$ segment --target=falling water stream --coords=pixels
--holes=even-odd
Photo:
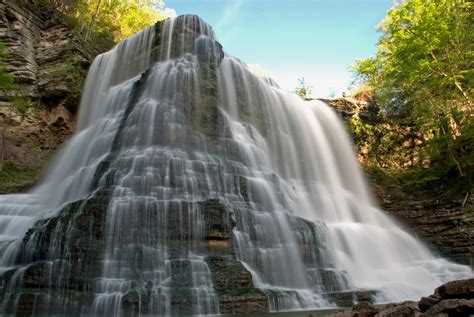
[[[203,201],[218,201],[233,219],[232,246],[236,257],[251,274],[254,285],[267,297],[270,310],[301,310],[334,305],[325,293],[360,289],[377,290],[377,301],[397,301],[425,296],[443,282],[473,275],[468,267],[450,262],[435,255],[374,204],[355,159],[350,141],[338,117],[328,106],[318,101],[305,102],[295,95],[282,90],[271,80],[254,75],[244,63],[223,52],[211,28],[197,16],[180,16],[151,27],[127,39],[108,52],[98,56],[90,68],[81,102],[77,132],[65,146],[52,165],[44,181],[29,193],[0,196],[0,274],[10,277],[2,282],[1,311],[16,312],[27,284],[24,274],[39,257],[37,247],[45,239],[36,228],[48,227],[48,220],[66,213],[72,202],[84,203],[107,192],[104,232],[105,240],[98,262],[98,275],[87,290],[91,295],[90,305],[76,307],[75,315],[121,315],[128,298],[139,297],[137,312],[153,315],[177,315],[176,307],[186,305],[190,315],[219,314],[220,295],[202,244],[207,224]],[[73,308],[72,300],[58,295],[58,290],[72,287],[63,285],[76,263],[65,264],[74,252],[67,246],[74,233],[57,224],[48,237],[48,250],[41,258],[47,269],[47,292],[33,293],[33,312],[55,312],[54,302]]]

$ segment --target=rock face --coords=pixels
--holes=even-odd
[[[429,295],[431,296],[423,297],[421,298],[418,304],[420,311],[424,312],[436,304],[440,301],[440,297],[435,295]]]
[[[435,290],[434,294],[427,297],[422,298],[419,303],[419,309],[423,312],[423,316],[431,317],[432,316],[471,316],[474,312],[474,279],[468,279],[466,280],[461,280],[449,282],[439,287]]]
[[[401,208],[393,203],[384,203],[383,207],[388,211],[410,227],[412,231],[429,244],[435,252],[439,252],[441,255],[461,263],[472,265],[474,260],[474,246],[473,242],[474,232],[474,212],[462,212],[460,204],[453,204],[453,206],[447,208],[441,204],[429,204],[423,205],[423,200],[419,204],[413,205],[405,208]]]
[[[395,183],[384,175],[369,172],[368,175],[375,193],[379,199],[381,207],[407,226],[411,231],[431,247],[434,252],[457,262],[473,266],[474,260],[474,212],[472,212],[472,201],[470,209],[463,207],[463,201],[456,201],[447,194],[448,188],[418,188],[414,187],[409,190]]]
[[[75,38],[71,30],[51,8],[39,5],[34,5],[25,1],[17,0],[13,1],[0,0],[0,40],[5,44],[7,53],[11,56],[8,63],[8,70],[13,76],[18,85],[11,91],[2,91],[0,97],[3,100],[16,97],[39,99],[47,105],[56,105],[61,104],[74,112],[80,93],[86,69],[90,64],[92,53],[87,51]]]
[[[471,316],[474,311],[474,300],[470,299],[471,300],[465,299],[447,299],[441,301],[437,304],[433,306],[422,315],[427,317],[442,316],[467,316],[465,317]]]
[[[429,164],[429,160],[421,160],[420,151],[425,143],[425,135],[417,130],[414,125],[407,124],[387,120],[380,112],[379,106],[369,93],[361,96],[357,95],[353,97],[346,97],[330,100],[322,100],[332,107],[340,114],[353,138],[356,148],[357,158],[360,163],[365,166],[375,164],[383,168],[394,168],[403,169],[420,166],[424,166]]]
[[[13,76],[15,83],[9,91],[0,91],[0,138],[5,141],[0,143],[0,152],[4,157],[4,161],[0,163],[6,168],[0,174],[1,183],[0,192],[8,192],[22,190],[30,186],[37,178],[40,171],[50,156],[51,152],[63,143],[66,138],[75,130],[75,116],[83,83],[92,55],[75,38],[71,30],[51,8],[27,1],[17,0],[0,0],[0,40],[4,45],[9,58],[6,62],[8,72]],[[22,174],[15,180],[9,175],[13,174]]]

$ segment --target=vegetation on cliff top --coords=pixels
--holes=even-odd
[[[474,26],[473,3],[465,0],[407,0],[392,8],[378,27],[381,34],[376,55],[363,60],[359,60],[353,68],[356,75],[357,83],[367,85],[371,87],[384,115],[393,120],[402,120],[413,124],[425,135],[428,142],[424,149],[431,162],[431,167],[416,176],[432,180],[456,179],[462,190],[470,191],[474,177],[474,111],[473,99],[474,85]]]
[[[101,51],[109,50],[113,45],[135,33],[157,22],[166,18],[163,11],[164,5],[163,1],[159,0],[39,0],[57,8],[65,17],[69,24],[75,31],[78,36]]]
[[[304,78],[299,78],[298,80],[299,84],[297,88],[295,89],[295,93],[299,96],[304,100],[311,100],[312,89],[313,87],[308,84],[307,83]]]

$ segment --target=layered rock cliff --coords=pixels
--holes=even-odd
[[[27,189],[37,180],[41,171],[54,152],[74,130],[75,115],[87,70],[93,55],[79,42],[60,16],[51,8],[30,1],[14,0],[0,0],[0,40],[4,45],[8,55],[7,70],[13,77],[15,83],[11,89],[0,92],[0,153],[2,169],[0,173],[0,192],[13,192]]]

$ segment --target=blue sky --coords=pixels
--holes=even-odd
[[[199,15],[213,27],[219,40],[227,52],[249,64],[258,64],[285,89],[293,91],[298,84],[298,78],[303,77],[313,88],[313,97],[326,97],[334,93],[339,94],[346,90],[351,80],[351,73],[348,66],[357,59],[364,58],[375,53],[376,45],[379,35],[376,31],[376,26],[384,17],[392,5],[392,0],[213,0],[165,0],[166,6],[175,9],[178,15],[190,13]]]

